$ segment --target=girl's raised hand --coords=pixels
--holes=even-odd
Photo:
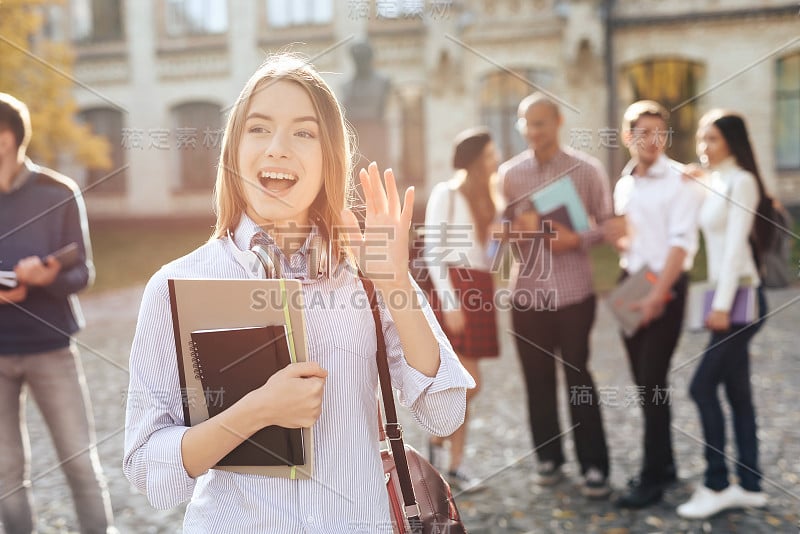
[[[410,186],[405,192],[403,205],[401,206],[395,178],[391,169],[387,169],[384,173],[385,188],[381,180],[377,164],[373,161],[366,170],[362,168],[359,175],[364,192],[366,204],[365,232],[361,233],[357,219],[351,210],[347,209],[342,212],[342,217],[350,236],[350,249],[364,274],[371,279],[377,287],[394,287],[408,284],[409,234],[413,212],[414,188]]]

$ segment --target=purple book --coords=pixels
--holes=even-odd
[[[730,311],[730,323],[733,325],[742,325],[749,324],[756,321],[757,315],[756,288],[752,287],[739,287],[736,292]],[[714,290],[708,290],[704,296],[704,312],[703,314],[704,322],[710,312],[714,296]]]

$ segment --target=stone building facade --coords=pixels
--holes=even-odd
[[[700,114],[713,107],[729,107],[746,115],[761,169],[770,189],[787,204],[800,204],[800,7],[795,1],[761,0],[382,0],[72,0],[53,16],[77,50],[75,94],[84,119],[111,140],[115,165],[113,171],[72,170],[86,189],[90,214],[97,217],[185,216],[210,215],[210,193],[226,112],[243,84],[269,51],[289,49],[308,55],[336,91],[340,91],[355,71],[348,48],[356,40],[368,39],[374,50],[375,68],[392,81],[387,116],[389,158],[381,166],[392,166],[406,185],[416,185],[423,201],[431,185],[450,176],[452,138],[462,129],[481,123],[490,126],[505,159],[525,148],[515,128],[517,102],[528,93],[541,89],[560,101],[564,116],[563,143],[590,152],[606,163],[612,182],[626,160],[619,137],[621,114],[627,104],[638,98],[658,99],[673,110],[670,155],[682,161],[694,161],[694,130]]]

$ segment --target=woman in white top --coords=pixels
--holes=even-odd
[[[437,184],[432,191],[426,208],[425,227],[426,260],[433,287],[432,304],[437,311],[445,331],[462,363],[476,381],[476,387],[467,393],[467,410],[480,385],[479,359],[497,357],[499,353],[495,318],[494,287],[491,269],[491,259],[487,252],[497,211],[494,181],[498,163],[497,152],[488,130],[482,128],[473,128],[460,133],[455,140],[453,166],[457,172],[451,180]],[[433,438],[430,443],[430,456],[433,464],[449,473],[449,481],[462,490],[478,489],[477,481],[462,463],[466,437],[467,415],[464,424],[447,439]],[[444,441],[450,441],[450,465],[444,465]]]
[[[365,232],[372,235],[366,245],[354,214],[347,208],[351,156],[349,138],[338,101],[318,73],[303,59],[281,54],[268,60],[246,84],[230,112],[219,163],[215,195],[218,224],[209,242],[156,272],[145,289],[131,354],[123,472],[156,508],[170,508],[190,499],[184,522],[185,533],[392,532],[392,523],[378,444],[376,338],[373,316],[354,268],[355,260],[377,289],[393,384],[400,392],[399,399],[427,431],[443,436],[452,433],[463,421],[466,389],[474,384],[457,359],[434,316],[407,273],[408,242],[414,191],[407,189],[402,207],[392,170],[384,172],[385,187],[374,162],[359,174],[366,196]],[[309,362],[291,364],[223,412],[189,429],[184,422],[167,285],[168,278],[246,278],[251,274],[237,259],[251,248],[253,240],[264,243],[283,268],[283,276],[302,279],[305,307]],[[272,424],[290,428],[314,426],[314,476],[306,480],[250,475],[214,469],[218,461],[256,431]],[[327,242],[332,265],[328,273],[310,265],[312,243],[320,236]]]
[[[750,384],[749,349],[750,341],[762,324],[767,310],[758,270],[758,255],[769,240],[770,228],[765,220],[757,215],[766,197],[743,119],[736,114],[714,109],[701,119],[697,135],[699,157],[709,173],[704,178],[708,189],[700,214],[700,223],[705,239],[709,277],[716,287],[706,325],[712,332],[709,344],[691,382],[690,392],[698,407],[704,432],[706,467],[704,484],[698,487],[689,501],[676,509],[679,515],[689,518],[705,518],[727,508],[766,505],[767,497],[761,490],[755,415]],[[750,325],[732,324],[730,311],[741,279],[757,287],[759,319]],[[738,484],[729,483],[725,456],[725,422],[718,394],[719,385],[724,384],[733,417],[734,431],[738,452],[737,466]]]

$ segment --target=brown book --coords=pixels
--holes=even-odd
[[[183,423],[187,426],[197,425],[217,413],[219,401],[215,386],[206,388],[194,366],[192,333],[204,330],[233,330],[276,325],[284,330],[292,361],[301,362],[308,361],[302,284],[297,280],[265,279],[169,279],[168,283],[180,388],[183,402]],[[313,427],[301,428],[304,464],[300,465],[263,465],[253,464],[227,465],[219,463],[213,468],[234,472],[297,479],[310,479],[313,475],[314,452]],[[263,372],[258,376],[258,386],[262,385],[271,375]],[[230,400],[229,392],[221,394],[224,401]]]
[[[272,326],[197,330],[191,333],[193,366],[195,377],[201,379],[210,417],[214,417],[230,407],[252,391],[264,385],[271,376],[291,363],[291,358],[285,324]],[[218,465],[236,466],[243,465],[304,465],[304,457],[302,433],[300,428],[290,429],[272,425],[259,430],[219,461]]]

